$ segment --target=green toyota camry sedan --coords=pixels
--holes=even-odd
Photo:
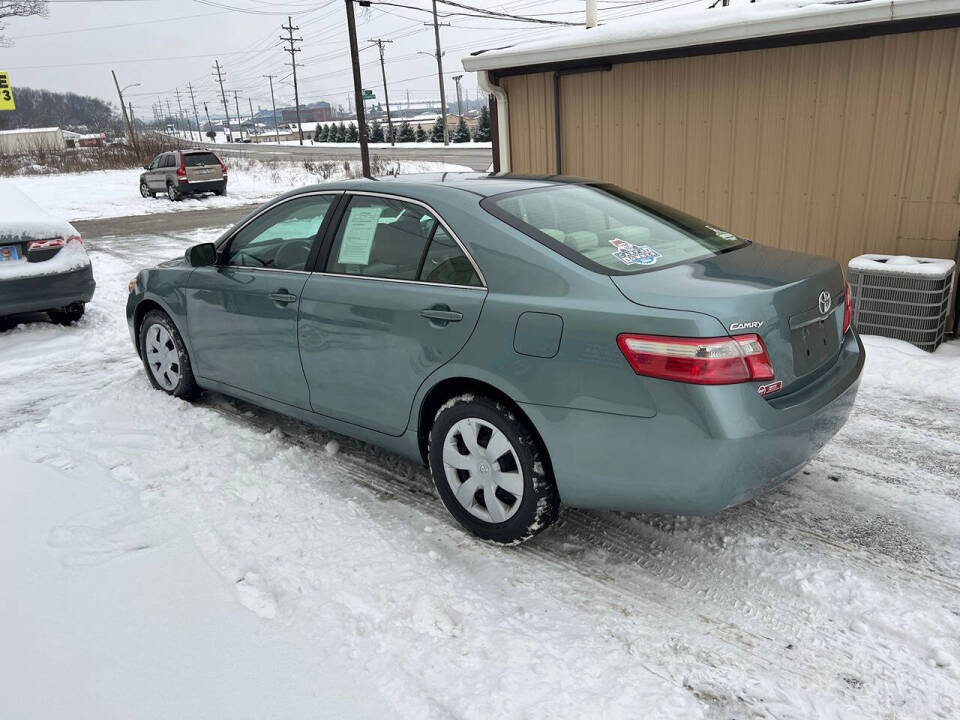
[[[446,174],[385,181],[348,181],[301,188],[262,206],[213,243],[191,247],[183,257],[140,272],[131,283],[126,312],[132,337],[152,385],[168,394],[189,399],[203,389],[221,392],[380,446],[428,464],[441,499],[459,523],[481,537],[505,544],[525,541],[554,522],[561,502],[583,508],[707,515],[753,498],[795,474],[843,425],[855,401],[865,350],[850,325],[849,296],[840,266],[832,259],[769,248],[615,186],[576,178]]]

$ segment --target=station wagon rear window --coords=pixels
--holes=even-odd
[[[555,185],[489,197],[481,203],[488,212],[585,267],[608,274],[636,273],[708,257],[745,246],[749,241],[657,202],[611,185]]]
[[[210,165],[219,166],[219,159],[212,153],[184,153],[184,163],[185,167],[192,167]]]

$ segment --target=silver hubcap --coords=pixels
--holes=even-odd
[[[504,522],[516,513],[522,500],[524,485],[522,472],[517,454],[512,444],[502,432],[490,423],[477,418],[466,418],[454,424],[447,433],[443,447],[443,464],[445,477],[457,501],[471,514],[484,521],[494,523]]]
[[[140,187],[140,191],[142,196],[147,197],[149,193],[149,189],[147,185],[145,184],[141,184]]]
[[[153,376],[160,386],[166,390],[171,391],[176,387],[179,381],[181,368],[179,355],[175,344],[168,330],[160,324],[152,324],[146,332],[146,346],[147,362]]]

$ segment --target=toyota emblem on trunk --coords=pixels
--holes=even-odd
[[[818,300],[819,309],[822,314],[827,314],[830,309],[831,305],[831,296],[829,292],[824,289],[820,294]]]

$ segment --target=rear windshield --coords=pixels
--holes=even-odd
[[[483,201],[483,207],[504,221],[586,267],[609,274],[634,273],[703,258],[745,246],[749,241],[664,205],[615,186],[604,185],[558,185],[490,197]]]
[[[216,155],[210,152],[204,153],[184,153],[184,163],[185,167],[192,167],[206,165],[219,165],[220,162]]]

